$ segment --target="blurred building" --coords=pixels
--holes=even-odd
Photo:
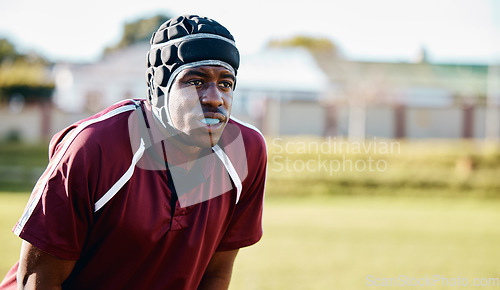
[[[53,98],[55,104],[59,108],[66,112],[80,112],[95,113],[121,100],[129,98],[144,98],[146,90],[145,69],[146,71],[146,54],[149,48],[148,43],[139,43],[117,51],[107,54],[99,61],[95,63],[83,64],[72,64],[62,63],[55,66],[53,71],[56,87]]]
[[[300,49],[286,49],[284,50],[268,50],[256,55],[243,56],[238,73],[237,88],[235,92],[232,112],[236,117],[256,125],[266,133],[276,135],[301,134],[322,135],[324,131],[324,111],[321,105],[321,100],[328,88],[328,79],[314,59],[307,51]],[[95,113],[120,100],[128,98],[144,98],[146,91],[145,77],[147,44],[138,44],[105,56],[101,61],[91,64],[59,64],[54,69],[56,88],[53,100],[57,107],[66,112],[75,113]]]
[[[326,134],[351,136],[355,137],[376,136],[391,138],[485,138],[486,134],[487,106],[493,102],[494,116],[499,114],[500,90],[491,90],[491,74],[487,65],[446,64],[432,64],[423,59],[414,63],[390,63],[349,61],[340,59],[324,59],[318,58],[318,62],[329,78],[331,84],[336,84],[337,90],[329,92],[325,107],[329,112],[330,123],[328,124]],[[496,137],[500,134],[497,126]]]
[[[485,65],[447,64],[428,63],[423,52],[420,59],[412,63],[393,63],[352,61],[336,57],[321,55],[313,55],[306,50],[298,48],[266,49],[254,55],[243,55],[239,71],[233,105],[233,115],[260,128],[267,135],[293,135],[344,136],[352,138],[380,137],[387,138],[473,138],[498,137],[500,133],[499,107],[500,99],[500,73]],[[122,99],[145,97],[146,85],[145,78],[147,43],[142,43],[105,55],[99,62],[86,64],[57,63],[52,72],[56,84],[49,130],[51,135],[74,121],[97,112]],[[2,124],[12,124],[26,140],[38,140],[42,134],[33,125],[42,113],[20,110],[13,113],[4,108]],[[4,126],[0,134],[5,134],[9,128]]]
[[[270,49],[254,55],[244,56],[238,73],[237,88],[235,92],[233,110],[234,114],[240,118],[256,125],[267,135],[324,135],[326,112],[322,104],[323,100],[326,96],[329,86],[328,78],[318,65],[312,55],[305,50],[297,48],[288,48],[286,49]]]

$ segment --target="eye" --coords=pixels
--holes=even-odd
[[[196,86],[199,86],[203,84],[204,83],[200,80],[191,80],[187,82],[189,83],[188,84]]]
[[[219,86],[220,86],[224,88],[232,89],[233,87],[233,83],[230,81],[223,81],[221,82],[220,82]]]

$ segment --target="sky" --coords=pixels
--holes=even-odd
[[[496,0],[302,0],[207,1],[195,0],[172,1],[160,0],[133,1],[103,0],[70,1],[58,0],[0,0],[0,38],[8,38],[21,52],[34,51],[54,61],[94,61],[99,58],[104,47],[115,44],[120,39],[124,23],[162,13],[172,16],[186,14],[197,14],[212,18],[224,25],[231,31],[242,54],[252,54],[262,50],[270,40],[305,35],[328,38],[337,45],[344,56],[350,59],[372,61],[413,61],[421,48],[425,47],[431,62],[454,63],[500,64],[500,1]]]

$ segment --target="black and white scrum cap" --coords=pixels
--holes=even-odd
[[[158,30],[151,36],[151,47],[147,55],[147,66],[146,77],[148,85],[147,94],[148,103],[152,104],[153,112],[163,124],[172,126],[170,115],[166,106],[168,102],[168,93],[173,81],[178,73],[185,69],[205,65],[218,65],[224,67],[236,75],[240,60],[239,53],[235,45],[234,38],[227,29],[212,19],[195,15],[186,15],[171,19],[160,26]]]

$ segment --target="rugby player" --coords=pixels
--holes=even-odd
[[[264,139],[258,130],[230,116],[240,57],[233,38],[228,30],[214,20],[194,15],[184,15],[167,21],[153,34],[147,58],[147,98],[122,101],[87,119],[76,122],[55,135],[49,145],[49,164],[35,186],[24,213],[12,231],[23,240],[19,260],[3,280],[0,289],[228,289],[234,261],[239,249],[257,243],[262,235],[262,218],[266,165],[266,148]]]

